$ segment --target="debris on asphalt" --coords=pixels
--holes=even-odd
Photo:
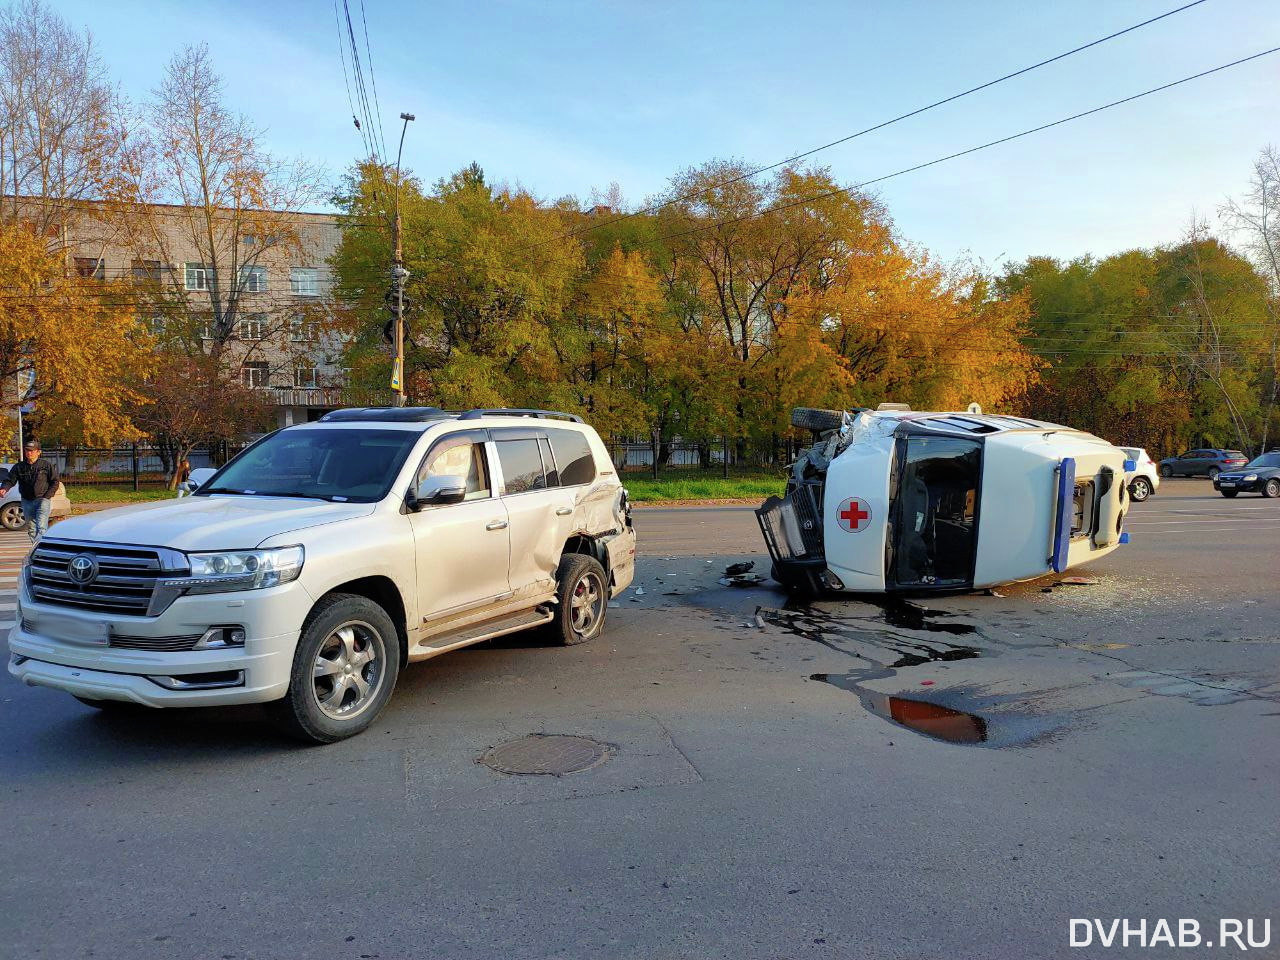
[[[1042,587],[1041,590],[1042,593],[1053,593],[1053,587]]]
[[[1005,598],[1006,595],[992,588],[987,588],[984,592],[985,596],[1000,598]]]
[[[754,567],[754,561],[748,561],[744,562],[740,562],[729,565],[725,570],[726,577],[734,577],[751,571]]]
[[[1101,581],[1097,578],[1093,577],[1075,576],[1069,576],[1055,582],[1054,586],[1071,585],[1098,585]]]
[[[931,680],[925,680],[920,682],[920,685],[927,686],[934,685],[935,681]]]
[[[645,592],[643,586],[637,586],[634,591],[636,596],[643,596]]]
[[[766,578],[758,574],[753,574],[746,573],[735,576],[723,578],[719,580],[720,585],[742,588],[752,587],[764,582]]]

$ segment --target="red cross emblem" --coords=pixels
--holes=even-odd
[[[871,511],[869,506],[865,501],[858,498],[850,498],[843,501],[840,505],[837,512],[837,520],[842,529],[852,532],[858,532],[868,526],[871,520]]]

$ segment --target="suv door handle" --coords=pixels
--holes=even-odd
[[[556,516],[564,516],[569,515],[573,512],[572,508],[566,507],[561,507],[556,510]]]
[[[488,531],[492,531],[504,529],[508,526],[508,521],[504,520],[496,520],[488,523],[485,528]]]

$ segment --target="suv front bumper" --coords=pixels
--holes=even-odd
[[[24,586],[20,591],[15,623],[9,634],[9,673],[25,684],[49,687],[87,698],[127,701],[155,707],[224,705],[263,702],[282,698],[287,690],[301,623],[314,602],[298,582],[267,590],[180,597],[158,617],[150,618],[87,613],[60,606],[33,603]],[[105,622],[111,636],[150,640],[197,635],[214,625],[240,625],[246,630],[245,646],[197,650],[165,651],[130,649],[72,639]],[[235,684],[215,687],[204,686],[210,680]]]

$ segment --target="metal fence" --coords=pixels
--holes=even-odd
[[[621,474],[647,474],[656,478],[674,474],[686,476],[696,472],[727,476],[780,469],[794,460],[803,443],[792,437],[760,438],[715,437],[700,439],[652,439],[633,437],[611,437],[607,444],[615,466]],[[107,449],[50,447],[41,453],[56,464],[65,484],[119,485],[139,489],[167,482],[171,468],[154,445],[136,444]],[[192,469],[219,466],[246,445],[248,441],[200,446],[187,455]]]
[[[53,447],[42,450],[42,456],[56,464],[63,482],[69,486],[80,484],[131,486],[135,489],[167,483],[172,464],[167,468],[159,450],[152,446],[140,444],[108,448],[68,448]],[[192,451],[187,458],[192,469],[219,466],[247,444],[238,442],[201,446]]]
[[[792,462],[803,444],[792,437],[744,438],[721,436],[704,439],[653,439],[612,437],[608,444],[611,456],[620,473],[647,473],[656,478],[669,474],[703,471],[728,477],[733,474],[779,469]]]

